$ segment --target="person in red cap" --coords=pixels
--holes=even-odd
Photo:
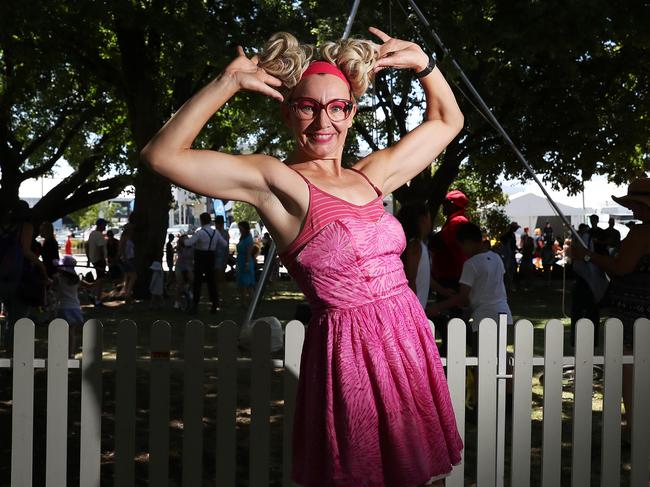
[[[446,196],[442,206],[443,213],[446,217],[446,221],[441,230],[437,235],[438,244],[434,250],[434,255],[432,273],[434,278],[442,285],[446,287],[457,288],[459,280],[466,257],[457,241],[456,236],[459,227],[469,222],[464,211],[469,202],[467,196],[459,190],[451,190]]]
[[[214,198],[245,201],[255,206],[278,248],[279,257],[308,300],[312,314],[303,343],[293,425],[292,480],[303,487],[394,486],[442,486],[444,479],[462,459],[463,440],[460,436],[442,364],[424,310],[408,282],[400,256],[407,242],[399,220],[385,211],[382,199],[426,169],[463,128],[463,117],[452,91],[432,59],[415,43],[393,38],[378,29],[369,29],[383,43],[351,38],[314,46],[302,44],[290,33],[276,33],[256,56],[249,58],[241,48],[224,72],[187,101],[144,148],[142,157],[154,170],[184,188]],[[391,146],[365,156],[349,168],[342,165],[345,143],[357,110],[357,102],[377,72],[390,67],[412,71],[426,97],[423,122]],[[283,161],[271,154],[238,155],[192,147],[201,129],[227,101],[241,91],[259,92],[279,101],[278,112],[294,136],[294,148]]]

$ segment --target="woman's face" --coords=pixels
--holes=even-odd
[[[313,120],[301,120],[290,106],[283,105],[283,113],[297,143],[297,149],[312,159],[328,159],[340,157],[344,145],[348,130],[351,126],[356,109],[356,105],[352,110],[351,114],[344,120],[336,122],[332,121],[325,110],[317,108]],[[353,101],[349,90],[346,84],[336,76],[327,74],[309,76],[299,83],[292,92],[289,101],[301,98],[311,98],[324,105],[332,100],[340,99]]]

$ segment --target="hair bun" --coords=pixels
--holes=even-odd
[[[286,32],[279,32],[272,35],[263,48],[259,56],[259,66],[269,74],[281,80],[286,88],[291,89],[297,85],[310,62],[315,59],[316,50],[313,45],[299,43],[295,36]],[[347,39],[334,42],[325,42],[318,50],[318,58],[335,64],[343,73],[350,83],[352,93],[357,99],[365,93],[374,77],[374,69],[376,62],[376,54],[373,43],[367,40],[353,39]]]

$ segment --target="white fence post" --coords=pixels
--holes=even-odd
[[[632,422],[634,426],[631,435],[632,444],[631,451],[631,479],[630,486],[635,487],[647,487],[649,481],[648,460],[650,453],[650,422],[646,416],[650,407],[650,389],[648,385],[648,377],[650,377],[650,319],[637,319],[634,325],[633,344],[634,342],[633,417]]]
[[[477,487],[492,487],[496,485],[496,455],[497,439],[496,435],[497,415],[496,375],[497,369],[497,329],[496,322],[492,319],[486,318],[479,323],[478,395],[477,462]]]
[[[203,389],[204,375],[204,324],[197,320],[192,320],[185,326],[184,372],[183,425],[183,466],[182,470],[183,486],[197,486],[202,484],[203,434],[204,393]]]
[[[88,320],[83,327],[83,334],[81,372],[81,415],[80,438],[80,487],[100,487],[101,433],[102,389],[102,323],[97,320]]]
[[[269,454],[270,442],[270,423],[269,425],[271,382],[270,384],[271,364],[270,344],[271,334],[269,324],[262,320],[258,320],[253,326],[253,333],[251,375],[251,406],[249,483],[250,487],[269,487],[269,476],[270,458]]]
[[[446,372],[448,386],[460,436],[465,443],[465,408],[466,386],[466,324],[461,319],[453,319],[448,323],[447,343]],[[452,473],[446,480],[446,487],[462,487],[464,484],[464,477],[465,467],[463,459],[459,465],[455,467]],[[463,458],[466,453],[463,451]]]
[[[288,323],[285,329],[284,362],[284,398],[283,421],[283,474],[282,485],[285,487],[293,487],[295,485],[291,479],[292,459],[292,436],[297,387],[299,375],[302,349],[305,336],[305,327],[300,321],[294,320]]]
[[[593,376],[594,324],[588,319],[580,319],[576,324],[574,393],[572,443],[572,459],[571,482],[572,487],[589,487],[591,483],[592,410]]]
[[[515,326],[513,381],[512,431],[512,447],[510,485],[518,487],[530,487],[531,462],[531,426],[532,382],[534,339],[533,326],[529,320],[519,320]]]
[[[136,324],[130,320],[123,320],[118,324],[116,372],[115,419],[115,487],[130,487],[135,485],[134,459],[135,455],[135,424],[136,402],[136,355],[137,333]]]
[[[169,480],[169,443],[170,391],[170,365],[171,325],[165,321],[156,321],[153,325],[151,331],[150,381],[149,422],[149,485],[159,487],[167,487]]]
[[[224,321],[217,327],[218,339],[217,393],[216,452],[216,478],[218,487],[235,487],[236,479],[236,420],[237,398],[237,344],[239,328],[234,321]]]
[[[561,439],[563,352],[563,338],[564,330],[561,320],[551,320],[546,324],[545,335],[544,380],[543,389],[544,393],[543,402],[543,433],[542,456],[542,469],[541,486],[546,487],[556,487],[560,485],[561,479]]]
[[[35,327],[33,322],[26,318],[18,320],[14,326],[13,387],[12,410],[12,448],[11,487],[32,486],[33,444],[34,350]]]
[[[68,365],[69,329],[67,322],[61,319],[56,319],[48,326],[47,388],[46,476],[46,487],[52,486],[56,487],[66,485],[67,453],[68,401]]]
[[[621,432],[622,363],[623,329],[621,321],[617,319],[608,319],[605,324],[605,354],[604,377],[604,392],[602,422],[603,421],[601,451],[601,487],[620,486]]]

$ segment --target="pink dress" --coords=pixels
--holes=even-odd
[[[406,244],[402,227],[392,215],[384,211],[381,191],[373,185],[378,197],[363,206],[356,205],[318,189],[303,176],[310,190],[310,205],[303,227],[295,241],[279,256],[308,299],[312,312],[302,351],[293,434],[293,480],[304,487],[409,487],[447,476],[461,460],[462,440],[458,432],[445,375],[427,319],[417,297],[408,286],[400,256]],[[355,170],[372,184],[365,174]]]

